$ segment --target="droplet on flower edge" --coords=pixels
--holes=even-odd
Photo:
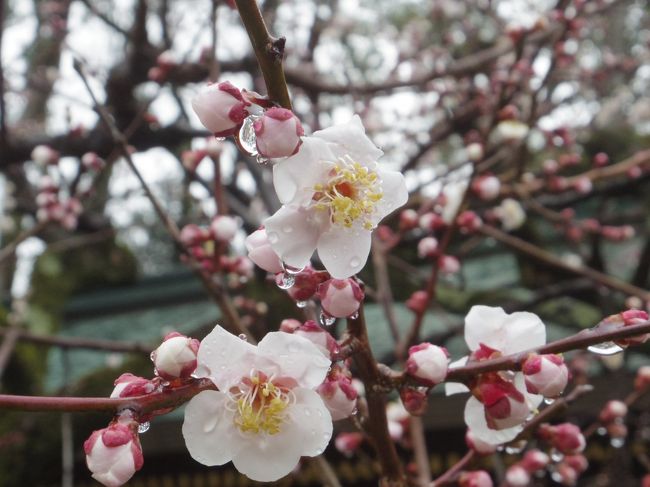
[[[320,323],[324,326],[330,326],[334,324],[336,320],[336,318],[328,315],[325,313],[321,311],[319,318]]]
[[[284,263],[282,265],[286,273],[294,275],[296,275],[300,273],[304,270],[304,267],[299,268],[297,267],[290,266]],[[291,233],[289,232],[293,230],[287,230],[286,228],[282,230],[287,233]]]
[[[276,279],[276,283],[278,287],[279,288],[284,290],[289,289],[295,284],[295,277],[287,272],[285,272],[280,275],[279,279]]]
[[[143,434],[147,432],[150,428],[150,422],[147,421],[147,422],[140,423],[138,426],[138,432],[139,434]]]
[[[589,346],[587,350],[598,355],[607,356],[616,354],[622,352],[623,348],[613,342],[609,341]]]
[[[247,337],[248,338],[246,334],[242,333],[238,335],[238,338],[244,341],[247,341]]]
[[[258,152],[256,144],[256,137],[254,128],[254,124],[257,119],[261,117],[257,115],[251,115],[246,117],[240,129],[238,136],[241,148],[250,155],[254,157],[258,155]]]

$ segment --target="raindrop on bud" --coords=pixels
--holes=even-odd
[[[150,428],[150,423],[148,422],[143,422],[138,425],[138,433],[141,434],[146,433]]]
[[[295,283],[295,277],[289,273],[285,272],[278,278],[280,279],[276,279],[276,283],[279,288],[285,290],[291,288]]]
[[[337,318],[329,316],[322,312],[321,311],[319,318],[321,324],[325,326],[329,326],[333,325]]]
[[[256,137],[254,129],[254,123],[260,117],[255,115],[249,115],[244,121],[239,132],[239,141],[242,148],[251,156],[257,156],[258,154],[256,143]]]

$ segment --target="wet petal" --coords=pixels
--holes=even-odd
[[[371,232],[364,229],[356,228],[347,228],[336,225],[332,225],[329,231],[322,234],[319,239],[317,245],[318,254],[323,264],[329,273],[336,279],[344,279],[358,273],[365,265],[369,254],[371,242]]]
[[[517,312],[510,314],[505,313],[502,308],[477,305],[471,308],[465,319],[465,338],[470,350],[476,350],[481,342],[482,343],[505,354],[515,353],[543,345],[546,341],[545,325],[537,315],[527,312]]]
[[[218,326],[202,340],[197,357],[198,365],[197,370],[199,375],[209,377],[217,386],[221,390],[227,390],[233,382],[238,382],[241,377],[248,375],[250,365],[256,352],[256,347],[228,332],[220,326]]]
[[[322,139],[331,143],[330,148],[336,157],[341,157],[348,155],[354,160],[363,164],[368,165],[377,160],[384,154],[366,135],[364,127],[358,115],[355,115],[348,123],[334,126],[315,132],[312,137]]]
[[[227,397],[224,393],[213,391],[203,391],[194,397],[188,404],[185,410],[185,418],[182,429],[183,436],[191,456],[198,462],[208,466],[222,465],[230,461],[233,457],[243,446],[240,435],[236,432],[233,420],[233,413],[226,408]]]
[[[379,170],[379,176],[382,181],[382,189],[383,197],[377,204],[376,222],[378,222],[390,213],[404,205],[408,199],[408,192],[404,177],[401,172],[385,170]]]
[[[323,383],[332,362],[309,340],[300,336],[282,332],[271,332],[266,335],[258,345],[259,355],[280,366],[278,372],[280,376],[293,378],[299,386],[312,389]]]

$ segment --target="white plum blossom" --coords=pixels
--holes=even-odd
[[[519,202],[511,198],[507,198],[502,201],[500,205],[494,208],[494,213],[501,221],[502,227],[507,231],[515,230],[521,227],[524,223],[526,219],[526,213]]]
[[[399,172],[381,169],[376,162],[383,153],[368,138],[359,117],[355,116],[350,122],[315,132],[312,136],[303,138],[303,143],[297,154],[276,163],[273,168],[274,187],[283,207],[264,222],[270,244],[286,265],[296,268],[305,268],[315,249],[326,269],[335,279],[345,279],[360,271],[365,264],[370,250],[371,232],[384,217],[407,202],[408,194],[403,175]]]
[[[219,391],[204,391],[193,398],[187,406],[182,431],[190,454],[197,461],[207,466],[222,465],[231,461],[238,470],[249,478],[259,481],[274,481],[290,473],[297,465],[301,456],[316,456],[324,451],[332,436],[332,419],[330,413],[315,389],[324,381],[331,363],[312,342],[302,337],[282,332],[269,332],[256,347],[217,326],[201,343],[198,356],[199,365],[197,375],[207,377],[214,382]]]
[[[537,315],[527,312],[516,312],[508,315],[502,308],[478,305],[472,307],[465,319],[464,337],[466,342],[474,357],[488,349],[503,355],[513,354],[544,345],[546,341],[546,332],[544,324]],[[487,406],[474,396],[470,397],[466,404],[464,416],[466,424],[475,438],[490,444],[500,444],[514,439],[523,428],[523,423],[530,412],[534,411],[544,398],[540,395],[532,394],[527,391],[523,372],[513,373],[510,379],[498,384],[488,384],[484,391],[499,399],[497,407],[501,406],[507,410],[503,418],[494,418],[489,416]],[[460,384],[448,383],[445,388],[448,395],[468,391],[466,387]],[[450,369],[467,364],[468,356],[450,364]]]

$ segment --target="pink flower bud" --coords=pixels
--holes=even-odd
[[[46,145],[38,145],[31,151],[31,159],[37,164],[41,166],[54,165],[58,163],[59,159],[59,152]]]
[[[192,247],[200,244],[204,242],[208,237],[208,232],[205,230],[194,224],[188,224],[181,229],[180,235],[180,239],[183,244],[187,247]]]
[[[458,482],[459,487],[493,487],[493,483],[491,478],[487,472],[483,470],[478,470],[476,471],[462,472],[459,477]]]
[[[419,258],[429,258],[433,257],[437,254],[438,246],[438,242],[436,238],[432,237],[424,237],[418,243],[417,250]]]
[[[341,367],[335,366],[324,381],[317,389],[317,393],[321,396],[325,405],[330,412],[333,421],[341,420],[352,415],[356,408],[357,398],[357,392],[352,385],[350,373]]]
[[[584,450],[586,443],[585,439],[579,427],[570,423],[564,423],[553,426],[546,424],[542,425],[539,429],[539,435],[562,453],[569,455],[580,453]]]
[[[248,256],[256,265],[270,273],[275,273],[283,272],[284,268],[280,259],[272,248],[265,230],[262,228],[249,235],[245,240],[245,244],[248,251]]]
[[[464,211],[458,216],[456,220],[459,226],[461,231],[465,233],[473,232],[480,228],[482,224],[481,218],[473,211]]]
[[[254,122],[254,127],[257,148],[260,155],[269,158],[278,158],[291,156],[297,152],[302,142],[300,137],[305,133],[299,120],[292,111],[284,108],[274,107],[265,111],[262,117]]]
[[[231,83],[227,82],[211,84],[203,88],[197,96],[193,98],[192,103],[193,108],[203,125],[217,137],[225,137],[234,134],[248,114],[246,107],[250,104],[244,100],[239,89],[235,88]]]
[[[429,231],[440,229],[446,225],[444,221],[441,216],[435,213],[429,212],[420,216],[418,224],[422,230]]]
[[[299,273],[294,276],[295,280],[293,286],[287,290],[287,292],[291,298],[298,302],[303,302],[312,298],[317,291],[320,284],[329,278],[329,274],[326,272],[317,272],[309,265]]]
[[[644,390],[650,386],[650,366],[641,366],[637,371],[634,383],[635,390],[640,392]]]
[[[578,193],[583,194],[588,194],[592,191],[593,187],[593,183],[589,177],[584,176],[580,177],[573,182],[573,187]]]
[[[115,423],[103,429],[94,431],[84,443],[84,449],[88,468],[92,473],[93,478],[107,487],[118,487],[126,483],[143,464],[143,458],[142,451],[137,434],[137,423],[133,422],[129,424]]]
[[[569,372],[564,360],[560,355],[552,354],[541,355],[531,354],[526,360],[522,366],[522,370],[525,375],[525,380],[527,391],[533,394],[540,394],[549,398],[556,398],[563,392],[566,387],[569,377]]]
[[[230,216],[218,215],[212,221],[210,227],[212,234],[217,241],[228,242],[233,239],[239,229],[239,225],[236,219]]]
[[[545,453],[539,450],[528,450],[525,454],[520,464],[530,473],[534,473],[543,469],[550,463],[550,457]]]
[[[600,421],[604,423],[608,423],[625,417],[628,411],[628,407],[624,402],[617,400],[612,400],[607,402],[601,411],[599,417]]]
[[[399,226],[400,230],[407,231],[416,228],[418,224],[418,215],[416,211],[412,209],[406,209],[401,212],[399,216]]]
[[[416,313],[421,314],[425,312],[429,301],[427,293],[424,291],[415,291],[411,296],[406,302],[406,306],[412,311]]]
[[[634,166],[627,169],[626,174],[630,179],[636,179],[640,178],[643,174],[643,169],[638,166]]]
[[[500,181],[495,175],[483,175],[476,178],[472,183],[471,187],[474,193],[483,200],[488,201],[495,199],[499,195],[500,189]]]
[[[363,442],[364,438],[362,433],[356,432],[345,432],[337,435],[335,441],[335,446],[338,451],[347,457],[351,457],[359,448]]]
[[[620,313],[620,318],[623,322],[623,326],[630,326],[643,323],[649,321],[649,314],[645,311],[636,309],[632,309]],[[650,334],[643,334],[635,336],[616,340],[615,343],[623,347],[642,344],[646,342],[650,336]],[[606,319],[616,322],[615,317],[618,315],[614,315]]]
[[[152,358],[156,372],[161,377],[166,380],[185,379],[189,378],[196,368],[197,364],[197,355],[200,343],[198,340],[190,338],[176,332],[172,332],[165,337],[163,342],[152,354]]]
[[[557,161],[553,159],[546,159],[548,160],[544,160],[542,164],[542,168],[545,174],[550,175],[554,174],[558,171],[559,167],[559,165]]]
[[[426,391],[405,387],[400,389],[400,398],[404,407],[408,412],[410,414],[414,416],[422,416],[426,411],[428,403],[427,399],[428,399]]]
[[[498,445],[487,443],[474,436],[470,430],[468,430],[465,436],[465,441],[468,447],[473,450],[480,455],[488,455],[493,453],[497,451]]]
[[[594,166],[598,167],[602,167],[608,164],[609,162],[609,157],[606,153],[602,152],[596,154],[593,158],[593,162]]]
[[[406,371],[412,376],[417,378],[428,386],[433,386],[443,381],[446,376],[448,367],[449,355],[445,348],[436,346],[426,342],[410,347],[409,352],[409,357],[406,363]]]
[[[531,481],[530,475],[526,469],[519,464],[515,464],[508,468],[505,475],[505,482],[508,487],[527,487]]]
[[[324,312],[333,317],[342,318],[350,316],[357,312],[361,303],[364,298],[364,294],[356,280],[351,278],[341,280],[337,279],[331,279],[321,284],[318,289],[318,293],[321,303]]]
[[[568,464],[566,462],[562,462],[556,466],[555,473],[555,477],[560,484],[566,486],[571,487],[575,485],[580,474]]]
[[[285,319],[281,322],[279,330],[288,333],[293,333],[299,328],[303,325],[302,324],[301,322],[295,319]]]
[[[589,464],[585,456],[581,454],[577,454],[573,455],[565,455],[564,462],[579,473],[586,471],[589,465]]]
[[[486,422],[490,428],[498,430],[513,427],[522,424],[530,413],[530,410],[522,393],[515,388],[514,384],[504,380],[492,382],[483,382],[477,386],[477,397],[484,405]]]
[[[304,324],[294,331],[294,334],[301,336],[309,340],[320,349],[322,353],[327,357],[331,357],[331,355],[337,353],[339,349],[338,343],[330,333],[322,328],[313,320],[307,320]]]
[[[109,397],[114,398],[119,398],[139,396],[149,394],[155,391],[156,386],[151,380],[136,376],[130,373],[124,373],[117,378],[114,383],[115,388]]]
[[[100,171],[105,165],[105,161],[101,158],[94,152],[87,152],[82,156],[81,160],[83,167],[87,170],[96,171]]]
[[[448,274],[454,274],[459,272],[461,265],[459,260],[455,256],[447,255],[443,255],[438,259],[438,264],[441,272]]]

